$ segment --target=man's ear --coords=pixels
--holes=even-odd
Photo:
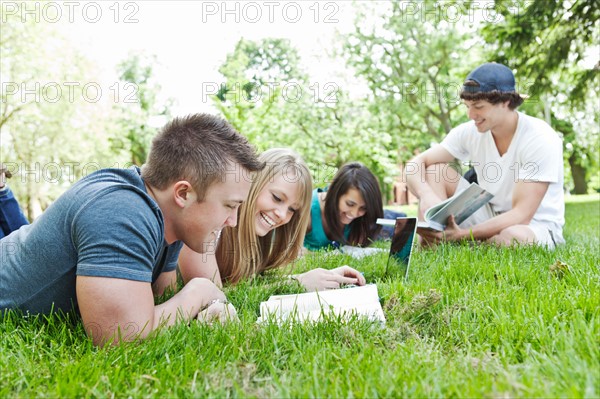
[[[173,198],[176,204],[180,207],[184,207],[192,202],[196,202],[197,196],[193,188],[189,182],[184,180],[176,182],[173,186]]]

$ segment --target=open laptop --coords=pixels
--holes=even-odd
[[[398,217],[395,221],[390,219],[380,219],[376,222],[379,224],[390,225],[394,222],[394,233],[392,239],[388,260],[385,273],[386,276],[392,276],[401,277],[407,280],[409,269],[411,256],[416,235],[417,221],[417,217]]]

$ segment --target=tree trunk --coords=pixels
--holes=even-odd
[[[579,159],[575,152],[568,159],[571,168],[571,172],[574,184],[574,189],[570,192],[573,194],[587,194],[588,190],[588,187],[586,179],[586,169],[578,163]]]

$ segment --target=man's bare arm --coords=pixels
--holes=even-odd
[[[469,229],[461,229],[456,226],[449,226],[444,233],[445,239],[452,241],[468,238],[472,235],[474,239],[483,240],[488,239],[498,234],[505,229],[512,226],[523,225],[528,225],[532,219],[547,191],[549,184],[548,182],[534,182],[518,181],[515,186],[513,194],[513,198],[512,209],[502,214],[492,218],[484,222]]]
[[[518,181],[515,186],[513,196],[512,209],[473,228],[473,234],[476,239],[487,239],[499,233],[503,230],[511,226],[522,225],[529,225],[547,191],[549,186],[549,182],[534,182]]]
[[[169,326],[174,324],[179,320],[186,322],[196,317],[199,311],[215,299],[226,300],[225,296],[221,290],[208,280],[199,278],[191,280],[183,289],[161,305],[155,306],[153,293],[150,283],[114,278],[78,276],[76,282],[77,299],[86,332],[92,337],[94,344],[98,345],[108,342],[116,344],[122,341],[128,341],[147,337],[150,332],[161,326]]]
[[[169,272],[165,272],[161,273],[157,279],[152,285],[152,289],[154,296],[160,296],[164,294],[167,289],[171,290],[173,292],[177,292],[177,276],[176,271],[171,271]]]

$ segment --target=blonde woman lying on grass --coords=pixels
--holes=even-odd
[[[184,245],[179,256],[179,268],[185,283],[196,277],[204,277],[213,281],[217,286],[222,287],[223,282],[234,284],[245,278],[250,278],[265,271],[288,265],[302,253],[303,242],[310,216],[312,182],[308,168],[300,156],[292,150],[280,148],[268,150],[259,156],[260,161],[265,162],[267,166],[255,175],[247,200],[239,207],[238,224],[234,227],[228,227],[222,230],[215,251],[199,254]],[[365,280],[361,273],[347,265],[330,270],[319,268],[292,276],[308,291],[339,288],[343,284],[365,285]]]

